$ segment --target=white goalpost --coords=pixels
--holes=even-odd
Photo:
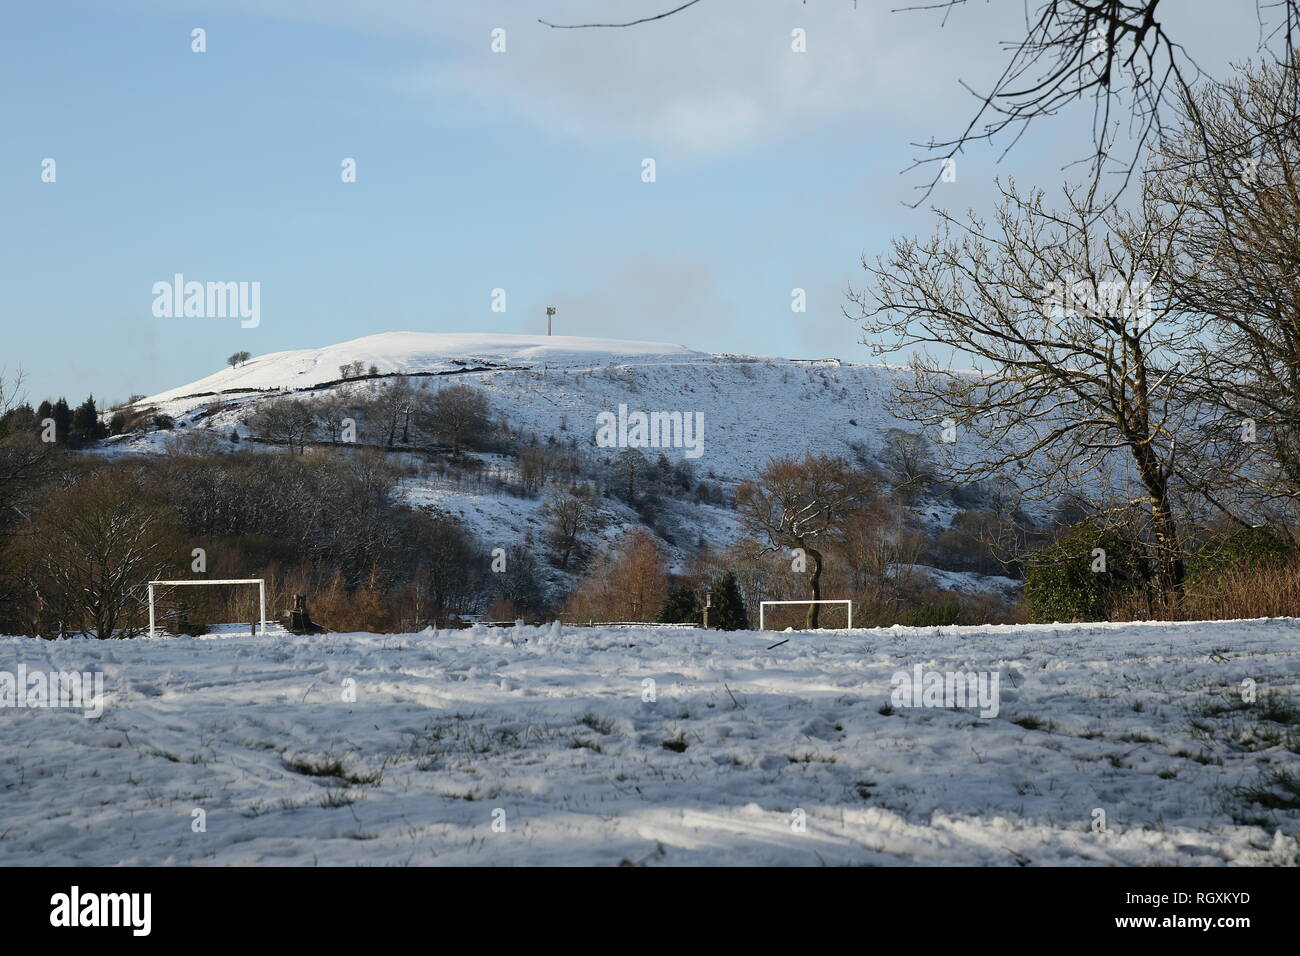
[[[793,601],[760,601],[760,615],[759,630],[765,630],[765,608],[770,605],[807,605],[816,604],[820,605],[831,604],[841,604],[847,606],[847,629],[852,629],[852,608],[853,602],[849,600],[797,600]]]
[[[260,601],[260,633],[265,634],[267,629],[266,612],[266,592],[264,579],[227,579],[221,580],[192,579],[188,580],[168,580],[150,581],[148,585],[149,609],[149,637],[155,637],[155,586],[236,585],[258,585]]]

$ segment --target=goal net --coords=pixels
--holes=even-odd
[[[760,612],[759,629],[782,630],[789,627],[800,629],[804,628],[810,606],[818,605],[818,629],[843,628],[852,628],[852,600],[803,600],[798,601],[761,601],[759,607]]]
[[[257,633],[265,634],[267,630],[266,609],[266,592],[264,579],[238,579],[206,580],[191,579],[187,580],[168,580],[150,581],[148,585],[149,617],[149,637],[156,635],[156,588],[190,587],[199,586],[254,585],[258,586],[258,619],[261,625],[256,628]]]

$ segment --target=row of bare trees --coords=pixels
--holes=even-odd
[[[562,608],[566,621],[649,621],[660,619],[669,592],[685,591],[693,597],[692,609],[703,605],[705,591],[725,574],[733,574],[744,604],[754,609],[760,600],[816,601],[825,593],[855,601],[855,623],[874,624],[921,620],[917,611],[956,614],[973,623],[1008,619],[1012,612],[997,596],[944,603],[938,588],[919,565],[926,549],[926,536],[912,524],[910,509],[897,503],[878,474],[857,467],[837,456],[810,454],[803,457],[773,460],[737,490],[737,509],[745,535],[725,548],[699,548],[672,574],[662,545],[641,528],[632,530],[602,550]],[[559,502],[564,508],[552,514],[570,519],[569,528],[578,527],[587,501],[570,493]],[[821,605],[801,607],[804,627],[816,628],[827,621]],[[843,609],[837,609],[838,623],[843,624]]]
[[[899,378],[897,414],[932,430],[944,475],[952,481],[1012,479],[1027,497],[1060,501],[1094,488],[1093,507],[1119,520],[1140,511],[1160,595],[1176,600],[1184,585],[1182,523],[1211,512],[1248,525],[1266,521],[1294,537],[1300,501],[1300,279],[1300,87],[1297,71],[1274,64],[1249,67],[1231,81],[1204,88],[1182,100],[1182,126],[1150,161],[1130,202],[1097,210],[1092,195],[1067,188],[1056,204],[1041,191],[1004,184],[992,220],[939,212],[940,226],[930,239],[897,239],[890,253],[864,265],[871,281],[850,294],[870,346],[879,354],[911,352],[911,376]],[[1233,153],[1239,144],[1250,144],[1250,154]]]
[[[307,457],[251,454],[169,455],[118,462],[53,449],[41,470],[6,471],[0,478],[0,493],[6,502],[21,500],[22,515],[13,507],[0,523],[0,632],[50,636],[81,632],[111,638],[137,634],[146,619],[147,581],[178,577],[266,577],[274,609],[297,593],[321,594],[330,627],[396,628],[403,620],[441,618],[476,609],[487,586],[487,552],[453,516],[407,507],[398,495],[398,474],[382,451],[366,449],[354,455]],[[247,620],[237,592],[207,590],[179,595],[202,620]],[[0,438],[0,462],[34,453],[24,435]],[[366,616],[378,600],[386,609],[383,617]]]
[[[302,454],[312,441],[355,442],[390,447],[420,445],[434,440],[447,446],[457,458],[466,448],[485,439],[490,428],[490,410],[485,394],[479,389],[460,383],[436,389],[414,386],[409,377],[397,376],[359,393],[347,394],[333,391],[319,398],[278,398],[264,401],[245,423],[260,437],[284,446],[291,453]]]

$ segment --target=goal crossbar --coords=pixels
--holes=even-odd
[[[265,634],[267,626],[266,613],[266,592],[264,579],[187,579],[185,580],[165,580],[149,581],[148,586],[149,608],[149,637],[155,637],[155,587],[211,585],[258,585],[260,605],[260,633]]]
[[[853,601],[844,599],[838,600],[798,600],[776,601],[760,601],[760,615],[759,630],[765,630],[765,607],[771,605],[807,605],[840,604],[847,605],[847,628],[852,629],[852,619]]]

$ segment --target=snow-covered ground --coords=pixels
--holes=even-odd
[[[1300,620],[1189,624],[1007,626],[778,634],[647,627],[486,629],[391,636],[161,638],[108,642],[0,638],[0,671],[103,671],[106,701],[98,720],[67,709],[0,709],[0,864],[620,864],[981,864],[1258,865],[1295,863],[1300,812],[1261,805],[1247,791],[1280,786],[1271,774],[1300,772],[1294,706],[1300,693]],[[889,708],[894,674],[918,666],[937,672],[965,670],[999,675],[998,714],[984,719],[972,708]],[[1256,681],[1258,702],[1242,702],[1241,681]]]

